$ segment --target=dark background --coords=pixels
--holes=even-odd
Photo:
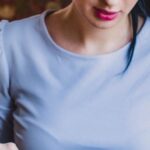
[[[71,0],[0,0],[0,19],[7,19],[12,20],[26,17],[32,15],[37,14],[49,8],[54,9],[58,9],[66,6],[70,1]]]

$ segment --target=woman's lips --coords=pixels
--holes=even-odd
[[[105,21],[109,21],[113,20],[117,17],[119,12],[117,11],[109,11],[102,9],[95,8],[95,11],[96,17],[100,19]]]

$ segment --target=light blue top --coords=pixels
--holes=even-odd
[[[12,128],[14,132],[14,140],[20,150],[150,150],[150,41],[150,19],[148,18],[140,32],[138,33],[137,42],[133,59],[127,72],[123,74],[119,74],[126,67],[126,55],[129,47],[129,43],[120,49],[108,54],[100,54],[96,56],[89,56],[78,54],[62,48],[56,43],[49,34],[45,22],[45,17],[49,10],[37,15],[21,20],[10,22],[3,20],[0,24],[0,142],[7,142],[12,140]]]

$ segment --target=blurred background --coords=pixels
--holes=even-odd
[[[2,19],[6,19],[11,20],[23,18],[36,14],[37,14],[49,8],[53,9],[57,9],[65,7],[71,0],[0,0],[0,20]],[[144,0],[148,9],[150,15],[150,0]]]
[[[16,19],[24,18],[32,15],[37,14],[49,8],[53,9],[57,9],[65,7],[70,1],[71,0],[0,0],[0,20],[3,19],[13,20]]]

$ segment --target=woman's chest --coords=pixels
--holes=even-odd
[[[145,82],[138,80],[125,81],[113,79],[97,80],[93,78],[88,80],[88,76],[86,75],[80,81],[79,78],[75,78],[73,85],[69,82],[63,86],[59,80],[52,81],[48,80],[44,82],[32,81],[40,85],[30,88],[23,87],[22,90],[18,91],[18,95],[16,100],[17,108],[16,112],[14,114],[15,121],[16,139],[20,145],[22,139],[28,143],[28,150],[31,149],[36,148],[38,144],[35,144],[28,139],[34,139],[38,142],[40,135],[45,146],[45,150],[49,147],[52,149],[67,149],[72,150],[73,148],[81,150],[87,149],[96,150],[93,148],[102,149],[113,149],[118,150],[128,149],[134,150],[134,145],[136,140],[134,141],[135,136],[137,135],[145,129],[145,123],[148,122],[148,110],[150,103],[149,99],[150,95],[146,87],[150,84],[149,80],[145,80]],[[48,141],[43,139],[50,139]],[[17,135],[21,135],[21,138]]]

